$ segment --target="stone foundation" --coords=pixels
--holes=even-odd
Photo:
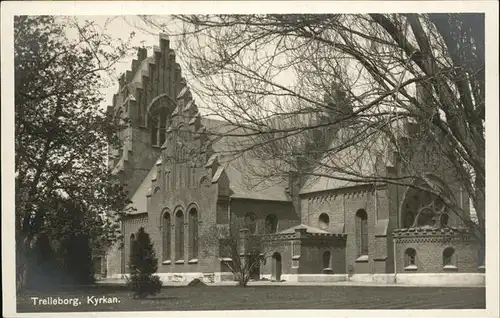
[[[208,284],[213,283],[217,283],[227,281],[234,281],[234,275],[230,272],[200,273],[202,272],[193,272],[191,273],[155,273],[156,276],[159,276],[163,283],[168,283],[172,282],[177,283],[188,283],[195,279],[199,279],[203,282]],[[107,277],[107,279],[126,280],[127,277],[129,277],[129,274],[115,274]]]
[[[345,281],[347,280],[347,274],[298,274],[294,275],[282,275],[282,277],[285,281],[298,282],[322,283],[329,283]]]
[[[465,285],[470,286],[485,286],[485,274],[479,273],[402,273],[396,275],[396,283],[403,285],[424,285],[447,286],[452,286],[454,285],[461,286]]]
[[[464,286],[485,287],[485,273],[400,273],[398,274],[356,274],[350,277],[346,274],[284,274],[280,277],[284,282],[297,283],[309,283],[314,284],[337,283],[348,282],[371,285],[395,285],[410,285],[433,286]],[[234,281],[234,275],[229,272],[201,273],[156,273],[165,284],[172,283],[181,283],[186,284],[197,278],[207,284],[215,284],[223,282]],[[119,283],[125,283],[125,279],[128,274],[115,274],[106,278],[109,280],[115,279]],[[271,280],[271,274],[265,274],[260,276],[261,279]]]

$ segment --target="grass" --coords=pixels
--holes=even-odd
[[[18,312],[61,312],[70,311],[74,312],[97,311],[168,311],[201,310],[302,309],[446,309],[450,308],[459,309],[485,309],[485,288],[458,288],[446,287],[440,288],[418,287],[376,287],[354,286],[277,286],[251,286],[247,287],[225,286],[169,287],[163,287],[159,294],[143,299],[133,299],[131,292],[122,286],[91,286],[83,288],[48,292],[27,292],[17,297],[17,304]],[[46,297],[79,298],[81,305],[75,307],[70,305],[33,305],[32,297]],[[89,296],[96,296],[117,297],[119,303],[93,305],[86,302]]]

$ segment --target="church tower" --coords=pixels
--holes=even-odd
[[[167,131],[171,123],[171,116],[177,106],[177,97],[186,86],[186,81],[182,78],[180,65],[176,62],[175,53],[170,47],[168,36],[160,33],[159,46],[154,46],[152,56],[148,57],[146,48],[139,48],[136,59],[132,61],[130,70],[126,71],[119,79],[119,90],[113,97],[113,105],[108,107],[108,111],[114,116],[122,119],[125,128],[118,133],[122,145],[121,149],[109,148],[109,160],[108,165],[112,172],[118,175],[122,183],[126,188],[130,196],[134,193],[151,168],[155,163],[161,152],[161,148],[166,140]]]

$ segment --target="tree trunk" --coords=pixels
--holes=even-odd
[[[28,263],[29,257],[30,247],[32,240],[28,237],[19,236],[16,245],[16,292],[18,293],[25,289],[27,285],[29,277],[29,261]]]

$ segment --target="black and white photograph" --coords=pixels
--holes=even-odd
[[[494,1],[247,1],[39,2],[2,2],[2,280],[4,317],[110,316],[239,317],[271,316],[414,317],[498,317],[499,191],[498,3]]]

